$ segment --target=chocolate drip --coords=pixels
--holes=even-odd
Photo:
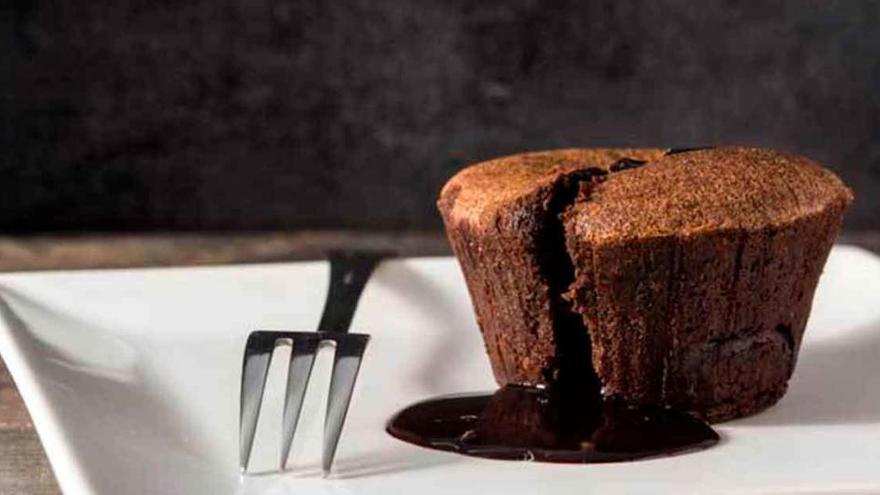
[[[630,169],[637,168],[647,163],[645,160],[641,160],[629,158],[624,158],[619,160],[610,166],[609,170],[612,172],[617,172]]]
[[[691,147],[673,148],[669,148],[665,153],[667,156],[677,154],[695,151],[711,149],[716,148],[713,146],[702,146],[700,147]]]

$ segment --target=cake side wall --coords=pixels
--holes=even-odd
[[[496,381],[500,384],[545,384],[546,375],[552,373],[555,353],[555,342],[549,289],[541,274],[535,255],[536,238],[542,225],[540,206],[544,202],[531,196],[512,204],[492,222],[480,222],[480,226],[474,226],[465,218],[457,217],[450,203],[441,197],[439,203],[452,249],[458,260],[465,278]]]
[[[595,246],[574,234],[575,226],[567,224],[568,247],[576,268],[576,278],[569,295],[592,335],[594,367],[608,394],[618,394],[636,402],[663,403],[690,410],[715,422],[750,414],[772,404],[781,397],[792,372],[818,278],[841,223],[845,203],[834,203],[819,215],[803,218],[786,225],[750,231],[721,231],[688,236],[645,239]]]

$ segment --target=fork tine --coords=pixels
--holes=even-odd
[[[264,332],[254,332],[249,337],[246,344],[243,366],[240,405],[240,467],[242,472],[246,471],[250,455],[270,363],[275,344],[275,336]]]
[[[325,421],[323,454],[322,459],[322,470],[325,477],[329,475],[336,451],[341,432],[365,349],[370,337],[364,334],[336,334],[331,338],[336,341],[336,348]]]
[[[282,440],[282,446],[280,454],[280,469],[284,470],[294,437],[302,407],[305,394],[312,370],[320,338],[316,333],[311,335],[298,335],[293,340],[293,347],[288,371],[287,388],[283,415]]]

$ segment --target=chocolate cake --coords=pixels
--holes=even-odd
[[[604,392],[635,403],[664,404],[692,412],[712,422],[755,413],[779,400],[793,371],[817,280],[853,195],[836,176],[809,159],[768,149],[726,147],[688,150],[634,149],[571,149],[515,155],[474,165],[459,172],[444,186],[438,202],[454,252],[460,261],[497,382],[501,385],[581,382],[587,387],[599,382]]]

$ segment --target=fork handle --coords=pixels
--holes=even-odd
[[[321,320],[318,326],[318,332],[335,332],[344,333],[348,331],[361,295],[371,274],[380,261],[388,255],[384,253],[372,252],[334,252],[329,255],[330,269],[330,283]]]

